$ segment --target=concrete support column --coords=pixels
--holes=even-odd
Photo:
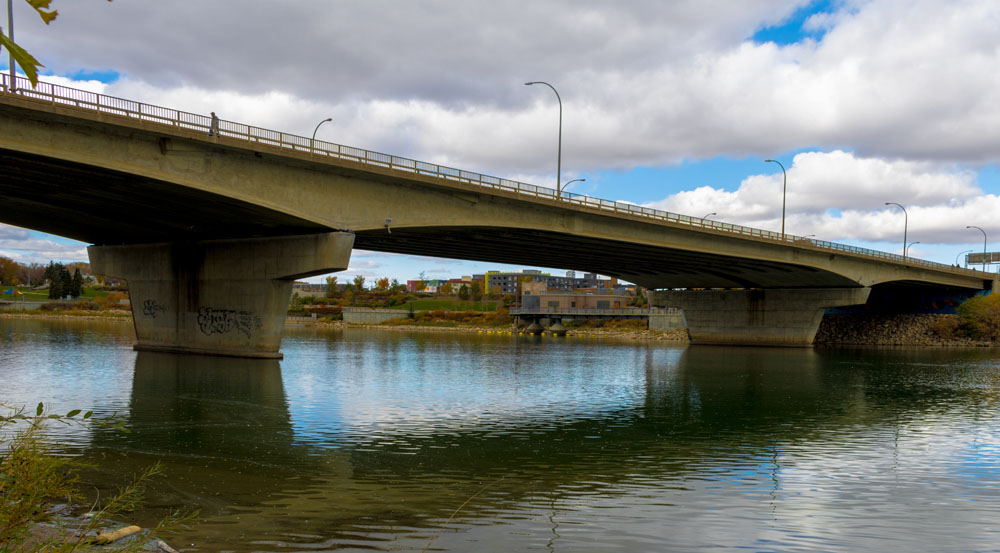
[[[93,273],[127,280],[137,338],[135,349],[261,358],[282,358],[279,350],[287,309],[295,279],[347,269],[354,238],[352,233],[334,232],[314,235],[88,247]]]
[[[682,291],[648,291],[650,304],[659,307],[674,307],[682,309],[692,344],[716,344],[805,347],[811,346],[826,308],[866,303],[871,288],[832,288],[825,289],[694,290]]]

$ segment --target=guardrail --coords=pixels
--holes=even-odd
[[[980,273],[974,270],[868,249],[683,215],[627,203],[607,200],[566,192],[559,194],[553,189],[430,163],[252,126],[227,120],[219,120],[217,132],[220,137],[269,146],[396,171],[406,174],[427,176],[525,195],[535,198],[551,199],[615,214],[635,216],[796,245],[808,245],[822,249],[971,275]],[[142,103],[40,81],[34,89],[25,77],[16,77],[15,88],[11,89],[10,76],[3,72],[0,88],[5,94],[14,94],[65,106],[70,106],[208,134],[212,126],[212,117]]]
[[[529,315],[547,314],[570,315],[599,315],[610,316],[617,315],[640,316],[657,315],[678,314],[682,311],[677,308],[611,308],[607,309],[591,308],[559,308],[551,307],[525,308],[510,308],[508,312],[512,315]]]

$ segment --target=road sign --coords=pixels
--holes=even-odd
[[[984,253],[970,253],[966,255],[966,264],[969,265],[980,264],[984,263]],[[1000,252],[985,252],[986,262],[988,264],[1000,263]]]

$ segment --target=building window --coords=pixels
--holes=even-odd
[[[548,301],[547,303],[548,307],[555,308],[556,308],[560,307],[560,303],[557,299],[556,301]]]

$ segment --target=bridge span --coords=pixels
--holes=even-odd
[[[6,169],[0,178],[2,222],[88,242],[93,271],[129,281],[139,348],[257,356],[279,356],[282,323],[293,279],[346,269],[352,247],[370,250],[581,270],[617,277],[649,288],[653,305],[683,308],[693,342],[809,345],[826,307],[864,304],[873,288],[940,289],[969,293],[994,288],[994,275],[886,253],[567,193],[558,196],[552,189],[226,121],[213,134],[209,117],[45,83],[32,90],[25,80],[12,92],[5,74],[0,95],[0,157]]]

